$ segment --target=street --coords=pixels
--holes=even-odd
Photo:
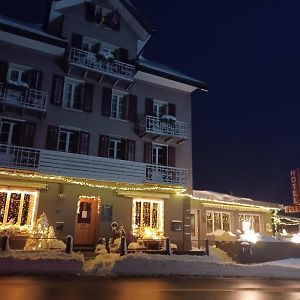
[[[2,276],[0,279],[0,299],[19,300],[44,300],[60,299],[69,300],[80,299],[85,300],[94,299],[117,300],[115,299],[130,300],[179,300],[183,299],[190,300],[197,299],[210,300],[214,299],[233,300],[300,300],[300,290],[299,281],[287,280],[236,279],[223,279],[219,278],[215,279],[175,278],[110,278],[110,279],[91,277],[44,277]]]

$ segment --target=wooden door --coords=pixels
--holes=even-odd
[[[95,243],[96,233],[96,229],[98,218],[98,199],[94,198],[89,198],[81,197],[79,200],[79,208],[77,212],[75,227],[74,240],[74,245],[92,245]]]
[[[199,210],[191,210],[190,219],[191,237],[192,247],[197,248],[199,247]]]

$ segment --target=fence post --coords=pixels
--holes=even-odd
[[[121,238],[120,249],[120,256],[124,256],[126,253],[126,247],[127,249],[126,243],[126,239],[123,235]]]
[[[167,255],[171,255],[172,254],[171,245],[170,239],[168,236],[166,239],[166,253]]]
[[[9,236],[5,234],[2,238],[1,249],[1,251],[9,251],[10,247],[9,249]]]
[[[65,252],[68,254],[71,254],[73,251],[73,237],[70,235],[68,235],[66,239],[66,248]]]
[[[209,243],[208,239],[205,239],[205,252],[206,256],[209,256]]]

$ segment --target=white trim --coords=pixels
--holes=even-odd
[[[223,225],[223,220],[222,222],[223,216],[223,214],[228,214],[229,216],[229,230],[230,232],[232,228],[231,219],[231,213],[228,211],[223,211],[211,210],[207,210],[205,213],[205,223],[206,233],[211,233],[207,231],[207,213],[211,213],[212,215],[212,231],[213,233],[216,229],[214,227],[214,214],[216,213],[220,213],[221,215],[221,230],[224,230]]]

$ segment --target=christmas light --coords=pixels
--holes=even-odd
[[[258,240],[258,235],[253,229],[249,229],[251,228],[251,222],[249,221],[245,221],[245,220],[242,222],[243,234],[240,235],[240,240],[243,241],[249,242],[255,244]]]

